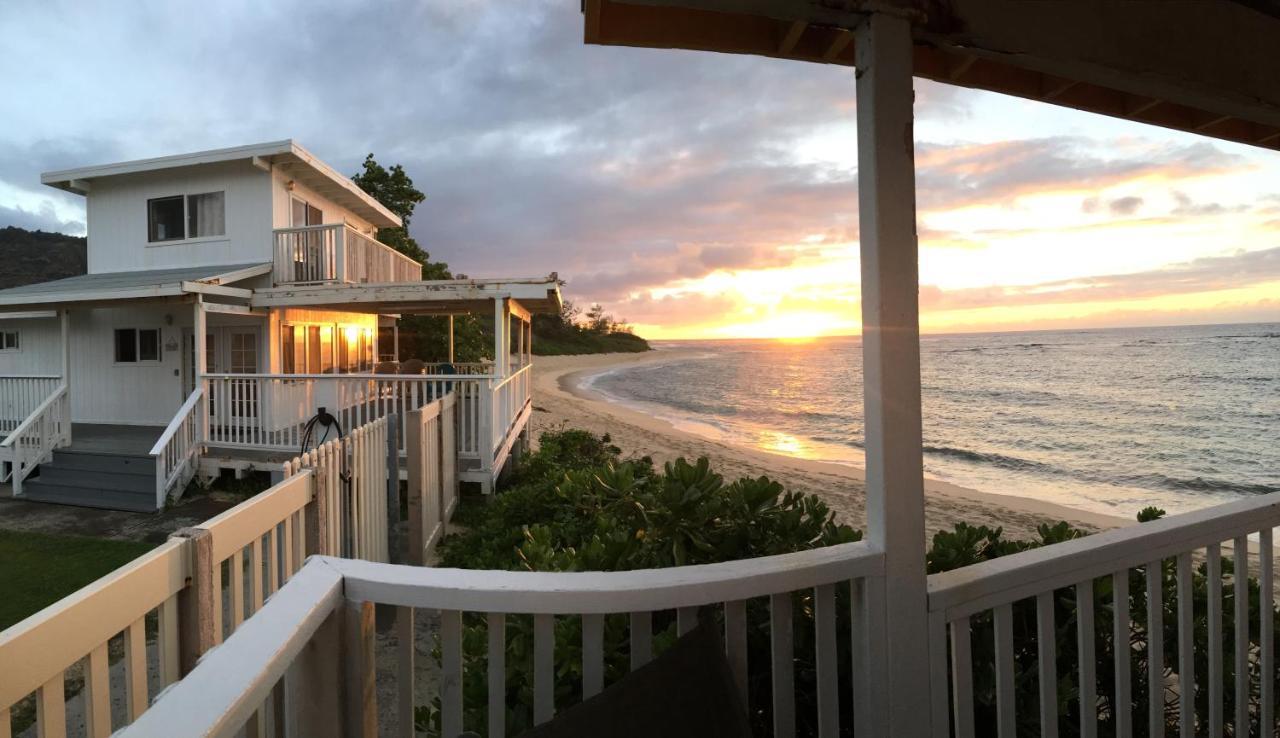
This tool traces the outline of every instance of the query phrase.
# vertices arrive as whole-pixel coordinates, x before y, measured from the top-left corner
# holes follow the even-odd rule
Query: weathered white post
[[[68,447],[72,441],[72,426],[71,409],[72,405],[70,381],[70,309],[62,309],[60,313],[61,351],[61,381],[67,388],[67,400],[68,414],[63,425],[62,444]]]
[[[922,455],[918,309],[918,273],[913,144],[913,47],[909,22],[903,18],[874,12],[856,30],[858,172],[868,540],[886,557],[882,591],[876,582],[866,600],[869,673],[864,682],[872,692],[864,697],[871,712],[861,718],[869,723],[859,734],[911,737],[930,734],[930,693]]]
[[[206,313],[201,296],[197,294],[194,305],[193,332],[193,345],[195,380],[194,384],[204,390],[204,397],[205,409],[200,413],[201,423],[199,442],[203,444],[208,442],[210,437],[209,430],[210,419],[209,404],[211,400],[209,389],[206,382],[207,364],[207,340]]]
[[[455,316],[450,315],[448,321],[449,330],[448,333],[448,359],[450,364],[455,363]]]

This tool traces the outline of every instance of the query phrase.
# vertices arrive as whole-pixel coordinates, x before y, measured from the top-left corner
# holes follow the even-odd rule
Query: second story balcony
[[[328,283],[383,283],[420,281],[422,264],[348,225],[339,223],[274,229],[273,235],[273,282],[278,285]]]

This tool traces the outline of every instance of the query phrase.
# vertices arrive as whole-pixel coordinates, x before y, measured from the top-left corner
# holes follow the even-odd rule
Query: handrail
[[[122,729],[117,735],[127,738],[171,736],[176,726],[183,726],[184,734],[192,736],[232,736],[239,732],[343,599],[341,575],[313,558],[299,571],[222,645],[206,654],[185,678],[172,687],[132,724]]]
[[[204,377],[214,379],[262,379],[285,380],[358,380],[364,379],[386,381],[461,381],[495,379],[493,374],[380,374],[370,373],[348,374],[279,374],[257,373],[205,373]]]
[[[784,554],[711,564],[612,572],[543,572],[448,569],[382,564],[348,559],[318,558],[344,575],[344,589],[347,599],[434,609],[525,614],[603,614],[683,608],[799,590],[851,579],[883,575],[883,554],[863,541]]]
[[[154,457],[163,453],[165,447],[172,439],[187,417],[195,408],[204,393],[203,387],[198,387],[191,392],[186,400],[171,420],[162,434],[150,450],[149,454]]]
[[[1264,528],[1280,526],[1280,491],[1256,498],[1246,499],[1144,523],[1105,531],[1048,546],[1032,549],[931,576],[928,583],[930,612],[944,611],[948,620],[979,612],[1041,593],[1183,553]]]
[[[38,421],[40,415],[46,411],[60,397],[67,392],[68,385],[64,382],[34,410],[0,443],[0,447],[12,447],[20,435],[26,431],[32,425]]]

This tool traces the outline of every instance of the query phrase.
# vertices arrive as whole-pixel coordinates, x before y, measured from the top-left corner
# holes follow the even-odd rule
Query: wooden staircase
[[[21,498],[28,501],[134,512],[155,512],[156,467],[154,458],[149,454],[151,444],[159,437],[160,429],[147,426],[138,427],[76,424],[73,428],[72,443],[69,447],[53,450],[51,461],[39,465],[37,473],[24,481]]]

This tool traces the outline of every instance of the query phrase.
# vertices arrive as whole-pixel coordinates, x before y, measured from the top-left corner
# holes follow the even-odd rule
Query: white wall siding
[[[87,199],[88,239],[88,272],[97,273],[272,261],[272,219],[271,176],[246,161],[220,163],[105,178],[95,181]],[[187,241],[148,243],[147,200],[159,197],[225,191],[226,236]]]
[[[71,320],[71,382],[72,415],[75,422],[163,425],[168,423],[183,401],[181,382],[181,350],[182,328],[193,324],[192,306],[176,304],[167,306],[92,309],[72,311]],[[161,332],[161,358],[159,362],[121,364],[115,363],[114,332],[116,328],[159,328]],[[172,325],[166,324],[166,314],[173,317]]]
[[[324,224],[347,223],[358,230],[372,234],[374,229],[371,224],[345,208],[332,202],[326,198],[303,185],[293,181],[286,171],[273,170],[271,191],[273,212],[273,228],[291,228],[291,198],[297,197],[322,210]]]
[[[0,351],[0,376],[44,374],[57,375],[61,373],[61,337],[60,324],[58,318],[0,319],[0,331],[19,331],[19,350]]]

